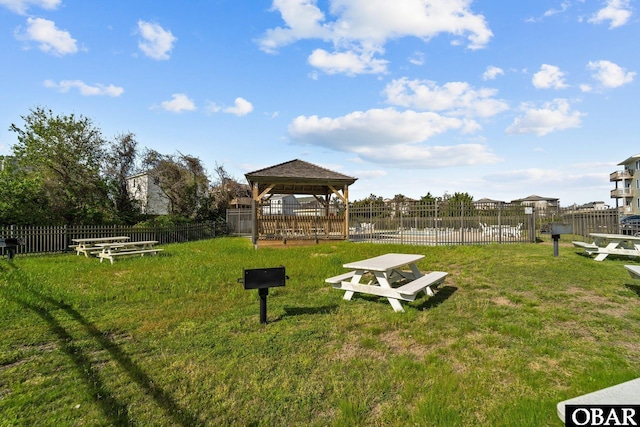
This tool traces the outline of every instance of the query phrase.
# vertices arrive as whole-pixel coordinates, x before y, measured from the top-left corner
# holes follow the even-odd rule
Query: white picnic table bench
[[[424,275],[416,266],[416,262],[424,258],[424,255],[416,254],[399,254],[392,253],[346,264],[342,266],[353,270],[343,274],[326,279],[325,283],[330,283],[334,288],[344,290],[344,299],[349,301],[356,292],[386,297],[396,313],[404,311],[400,301],[414,301],[421,291],[430,296],[434,295],[432,288],[443,282],[448,273],[436,271]],[[400,270],[404,266],[408,266],[410,271]],[[402,284],[398,287],[391,286],[398,283]],[[369,282],[361,283],[363,279]]]
[[[101,248],[95,245],[102,243],[113,243],[124,242],[130,239],[128,236],[117,236],[113,237],[107,237],[85,238],[81,238],[71,239],[74,244],[69,246],[69,247],[77,251],[76,252],[79,256],[81,252],[87,257],[93,253],[99,252]]]
[[[609,255],[620,255],[634,257],[640,257],[640,237],[619,234],[597,233],[589,233],[594,239],[593,243],[574,241],[572,242],[574,246],[584,249],[587,254],[591,255],[596,254],[595,261],[602,261]]]
[[[624,266],[628,271],[630,275],[633,279],[640,279],[640,265],[624,265]]]
[[[156,254],[164,249],[152,247],[159,242],[154,240],[147,241],[140,241],[112,242],[96,243],[95,246],[100,248],[100,252],[96,253],[101,262],[105,259],[109,259],[112,265],[114,262],[114,258],[119,256],[128,255],[138,255],[143,256],[146,254]]]

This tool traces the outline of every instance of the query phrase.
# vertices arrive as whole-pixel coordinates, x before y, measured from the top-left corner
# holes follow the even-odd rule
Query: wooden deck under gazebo
[[[347,239],[349,230],[348,187],[358,179],[341,174],[301,160],[297,159],[245,174],[247,180],[252,190],[252,240],[256,247],[259,240],[270,239],[284,240],[293,239],[313,240],[326,239]],[[275,195],[299,195],[312,196],[315,200],[305,206],[298,206],[287,209],[283,197],[277,207],[272,202]],[[332,204],[331,196],[336,196],[337,203]]]

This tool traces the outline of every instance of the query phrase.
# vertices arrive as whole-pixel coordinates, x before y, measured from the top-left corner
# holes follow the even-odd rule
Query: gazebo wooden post
[[[258,184],[254,182],[252,190],[252,201],[251,205],[252,213],[252,241],[255,249],[258,249],[258,217],[257,213],[258,205]]]
[[[329,217],[330,213],[330,195],[329,191],[326,191],[324,197],[324,210],[325,224],[324,228],[325,232],[325,238],[328,238],[330,231],[331,222]]]
[[[348,185],[345,184],[343,189],[343,193],[345,206],[345,212],[344,231],[345,239],[348,240],[349,238],[349,204],[348,189]]]

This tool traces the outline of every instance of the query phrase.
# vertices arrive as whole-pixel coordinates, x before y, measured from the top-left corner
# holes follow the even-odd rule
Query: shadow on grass
[[[0,259],[0,274],[1,272],[5,272],[18,268],[14,265],[13,261],[10,261],[6,259],[3,261],[1,256]]]
[[[625,287],[626,287],[634,292],[640,297],[640,286],[635,284],[626,284]]]
[[[292,316],[304,315],[323,314],[328,314],[332,312],[337,309],[338,305],[336,304],[329,305],[317,307],[284,307],[285,313],[281,318]]]
[[[104,384],[99,371],[83,349],[74,344],[74,339],[52,314],[50,309],[45,306],[49,304],[65,312],[84,327],[88,334],[96,340],[104,350],[106,350],[128,375],[135,382],[162,407],[171,418],[174,425],[189,426],[199,425],[197,418],[183,408],[147,374],[115,343],[108,338],[108,334],[100,330],[70,305],[62,301],[57,301],[34,290],[22,288],[27,291],[39,302],[48,304],[39,304],[27,301],[14,295],[5,295],[26,309],[38,315],[49,327],[52,332],[58,339],[60,347],[75,365],[78,373],[82,377],[95,400],[100,406],[104,415],[108,418],[113,425],[121,426],[138,425],[136,421],[130,417],[126,403],[119,402]]]
[[[427,310],[432,309],[436,307],[444,302],[452,296],[458,289],[457,287],[453,286],[442,286],[444,287],[439,287],[435,295],[426,299],[420,304],[414,307],[417,309],[420,310]]]

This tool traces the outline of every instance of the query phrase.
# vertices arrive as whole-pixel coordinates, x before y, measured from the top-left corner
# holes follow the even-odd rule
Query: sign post
[[[269,288],[274,287],[283,287],[288,277],[286,275],[284,266],[279,267],[271,268],[245,269],[244,270],[243,278],[237,279],[238,283],[243,283],[245,291],[246,290],[258,289],[258,293],[260,298],[260,323],[265,324],[267,323],[267,297],[269,293]]]

